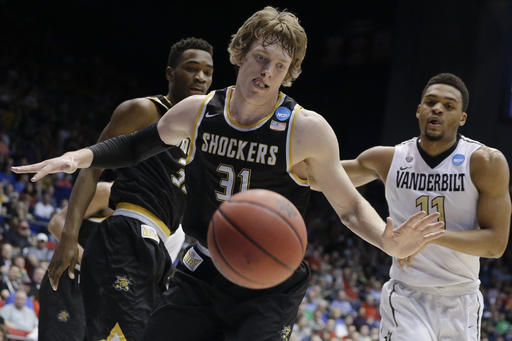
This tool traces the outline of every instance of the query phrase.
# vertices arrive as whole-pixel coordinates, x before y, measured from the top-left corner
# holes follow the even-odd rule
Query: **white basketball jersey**
[[[426,163],[419,152],[416,138],[404,142],[396,146],[392,162],[386,180],[385,191],[390,213],[396,227],[402,224],[408,217],[421,210],[431,213],[436,212],[441,213],[441,219],[445,221],[446,229],[455,231],[479,229],[477,218],[477,210],[478,192],[471,180],[470,173],[470,159],[473,152],[483,145],[461,135],[453,152],[433,168]],[[479,258],[430,243],[413,260],[411,266],[401,269],[394,257],[390,273],[390,277],[411,286],[420,287],[445,287],[455,285],[477,288],[480,283],[478,278],[480,265]]]

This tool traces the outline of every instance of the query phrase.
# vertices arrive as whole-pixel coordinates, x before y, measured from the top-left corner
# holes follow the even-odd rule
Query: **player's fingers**
[[[60,271],[54,264],[52,267],[52,263],[51,263],[48,268],[48,275],[50,282],[51,285],[54,291],[57,291],[58,288],[59,280],[63,271]]]
[[[432,222],[440,217],[440,213],[438,212],[434,212],[423,217],[416,222],[416,226],[419,228],[421,228]]]
[[[431,223],[420,228],[420,231],[426,234],[434,232],[436,232],[444,227],[444,222],[442,221],[437,222]]]
[[[410,224],[414,226],[415,225],[423,218],[426,216],[426,212],[424,211],[420,211],[416,213],[408,218],[405,222],[405,224]]]
[[[37,172],[42,169],[45,165],[46,162],[45,161],[34,164],[21,166],[15,166],[11,167],[11,170],[15,173],[33,173]]]
[[[31,179],[32,182],[36,182],[43,178],[50,173],[46,168],[41,169],[43,170],[37,172]]]
[[[75,272],[74,274],[76,263],[77,265],[77,259],[75,256],[74,258],[70,263],[69,267],[68,268],[68,274],[69,278],[74,279],[75,279]]]
[[[427,242],[434,240],[443,236],[446,231],[447,230],[442,230],[434,232],[424,235],[424,239],[426,243]]]
[[[72,267],[73,266],[69,266],[68,268],[68,272],[67,270],[69,278],[73,280],[74,278],[75,280],[74,268],[75,270],[74,266]]]

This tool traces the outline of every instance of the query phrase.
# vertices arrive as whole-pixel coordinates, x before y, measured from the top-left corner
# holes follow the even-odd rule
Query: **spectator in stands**
[[[25,302],[25,306],[30,309],[35,311],[36,313],[34,301],[28,294],[30,290],[31,282],[32,282],[30,278],[28,277],[23,277],[17,282],[21,283],[19,285],[19,289],[15,292],[10,293],[8,297],[5,300],[5,304],[10,304],[15,303],[16,292],[21,291],[25,292],[27,296]],[[36,315],[37,317],[37,312]]]
[[[306,316],[300,316],[298,322],[294,326],[292,335],[294,335],[297,341],[303,341],[308,340],[311,335],[312,331],[309,321]]]
[[[25,331],[29,332],[35,329],[38,324],[38,320],[34,311],[30,309],[25,305],[27,298],[27,294],[22,290],[18,290],[15,295],[14,303],[5,304],[0,310],[0,314],[4,319],[7,327]]]
[[[39,290],[46,271],[47,270],[42,267],[38,266],[34,270],[32,274],[32,279],[29,292],[29,296],[39,300]]]
[[[14,162],[12,158],[8,158],[7,162],[5,163],[5,167],[1,170],[0,171],[0,181],[3,181],[8,182],[12,184],[15,182],[15,176],[10,169],[14,164]]]
[[[8,211],[6,213],[9,218],[16,217],[17,217],[17,206],[19,195],[19,193],[14,191],[14,187],[11,183],[7,183],[9,184],[6,184],[4,190],[6,198],[6,203],[5,201],[4,205]]]
[[[378,309],[377,303],[375,300],[374,296],[368,293],[365,298],[365,300],[362,304],[361,306],[365,308],[365,316],[368,320],[368,318],[373,318],[373,320],[380,320],[380,315]]]
[[[12,246],[10,243],[6,242],[2,244],[0,252],[0,272],[3,273],[7,273],[7,272],[10,267],[12,263],[12,257],[13,251]]]
[[[34,207],[37,202],[38,194],[37,185],[31,182],[29,182],[26,186],[22,193],[20,195],[20,199],[24,200],[24,199],[28,198],[29,207]]]
[[[51,198],[51,193],[48,191],[44,193],[41,201],[37,202],[34,208],[34,214],[36,218],[45,220],[49,220],[55,210],[55,207],[51,204],[52,196]]]
[[[15,181],[13,185],[14,185],[14,190],[19,193],[22,193],[25,189],[28,184],[29,183],[30,183],[28,175],[27,174],[23,174],[26,175],[28,176],[21,176],[20,175],[19,180]]]
[[[13,261],[13,265],[17,266],[19,268],[19,272],[18,277],[19,278],[21,283],[27,282],[27,280],[30,280],[30,276],[28,274],[26,260],[23,254],[18,254],[14,256]]]
[[[20,273],[20,269],[16,265],[12,265],[9,269],[7,273],[2,275],[2,279],[0,281],[0,292],[1,298],[5,300],[10,294],[16,292],[20,287],[19,277]]]
[[[14,253],[17,254],[22,251],[26,248],[31,246],[30,238],[31,234],[30,228],[28,222],[25,220],[20,220],[16,218],[12,220],[12,224],[16,224],[14,229],[11,227],[6,233],[5,240],[11,244],[13,248]]]
[[[34,267],[38,266],[42,262],[49,262],[53,256],[54,250],[48,249],[46,245],[48,241],[48,237],[45,233],[41,233],[37,234],[36,241],[36,245],[28,248],[27,253],[27,258],[31,266]]]
[[[335,308],[339,310],[340,310],[341,314],[344,315],[355,315],[355,311],[349,299],[346,294],[345,290],[341,289],[337,291],[337,297],[331,303],[331,308]]]

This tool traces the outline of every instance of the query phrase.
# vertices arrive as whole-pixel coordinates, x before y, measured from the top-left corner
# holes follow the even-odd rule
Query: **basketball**
[[[212,217],[208,230],[207,243],[214,265],[227,279],[238,285],[253,289],[263,289],[277,285],[290,277],[300,264],[305,254],[307,243],[307,235],[304,221],[300,213],[294,205],[283,196],[273,191],[261,189],[253,189],[235,194],[228,200],[221,204]]]

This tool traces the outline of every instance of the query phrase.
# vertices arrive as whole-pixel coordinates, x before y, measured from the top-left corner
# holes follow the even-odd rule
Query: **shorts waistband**
[[[121,202],[116,205],[116,209],[112,215],[120,215],[136,219],[146,224],[155,228],[161,240],[162,240],[164,243],[171,234],[170,230],[165,223],[150,211],[145,208],[135,204],[126,202]]]
[[[479,283],[472,283],[453,285],[446,286],[426,287],[422,287],[412,286],[400,281],[391,278],[390,283],[397,283],[407,288],[413,289],[413,290],[425,293],[430,294],[445,296],[459,296],[467,294],[476,293],[479,289]]]
[[[203,245],[198,242],[194,245],[202,254],[203,254],[211,258],[210,252],[209,252],[208,248],[204,247]]]

